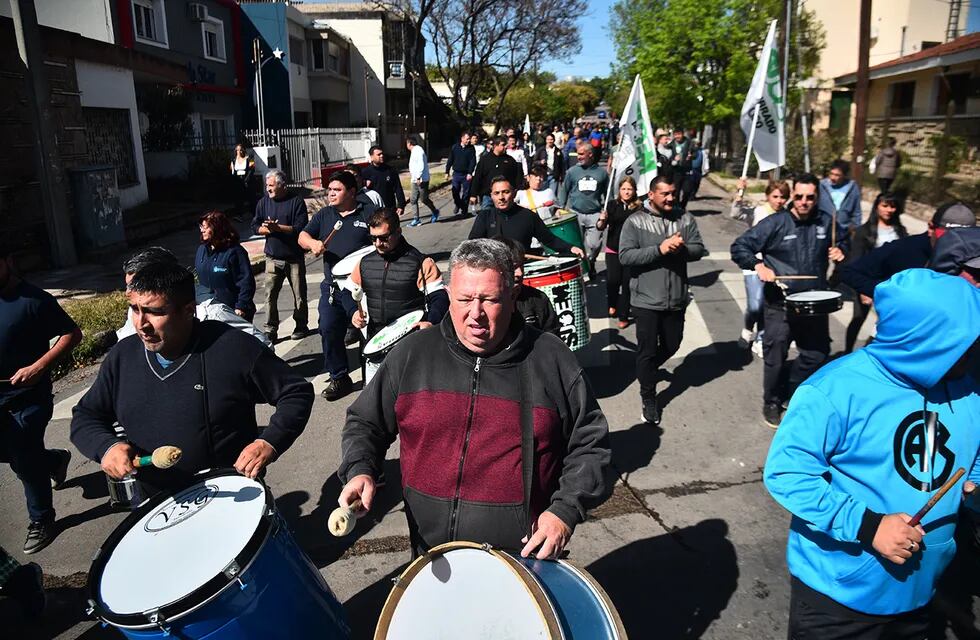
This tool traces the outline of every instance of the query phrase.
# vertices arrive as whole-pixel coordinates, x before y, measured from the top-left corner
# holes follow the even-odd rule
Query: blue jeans
[[[751,330],[758,327],[758,334],[760,338],[764,331],[765,326],[763,309],[764,301],[763,294],[764,284],[760,279],[756,273],[744,276],[745,287],[747,296],[746,305],[746,309],[744,315],[744,329]]]
[[[45,429],[53,414],[53,401],[50,388],[45,385],[37,390],[28,392],[14,399],[0,411],[0,459],[7,462],[23,484],[29,517],[32,522],[51,522],[56,518],[53,506],[50,474],[59,461],[54,453],[45,449],[44,442]]]
[[[349,291],[334,287],[326,280],[320,285],[321,295],[318,306],[319,316],[318,328],[320,334],[324,360],[324,369],[330,374],[331,378],[339,378],[349,374],[346,345],[344,340],[345,335],[356,306]]]
[[[465,174],[455,173],[452,176],[451,189],[455,208],[464,213],[466,213],[468,205],[468,199],[471,182],[466,179]]]

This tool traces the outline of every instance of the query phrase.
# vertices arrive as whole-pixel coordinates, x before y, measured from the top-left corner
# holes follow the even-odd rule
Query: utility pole
[[[50,99],[50,90],[43,66],[44,51],[41,43],[34,0],[10,0],[12,16],[19,54],[25,69],[26,93],[34,136],[35,158],[42,205],[48,238],[51,245],[51,261],[58,267],[72,266],[78,263],[67,199],[65,174],[57,144]]]
[[[852,154],[852,179],[859,185],[863,174],[863,165],[866,141],[866,125],[868,105],[869,79],[869,60],[871,13],[871,0],[861,0],[859,30],[859,43],[858,64],[855,97],[856,112],[855,117],[855,125]]]

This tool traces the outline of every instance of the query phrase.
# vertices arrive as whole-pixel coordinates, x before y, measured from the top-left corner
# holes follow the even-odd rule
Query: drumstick
[[[911,519],[908,524],[913,527],[918,525],[922,519],[935,505],[957,482],[965,474],[965,469],[960,467],[953,475],[926,503]]]
[[[361,508],[362,504],[360,499],[355,499],[349,506],[345,507],[342,506],[334,509],[328,519],[328,528],[331,534],[337,537],[342,537],[347,535],[353,530],[356,523],[356,511]]]
[[[775,280],[803,280],[816,279],[819,277],[815,275],[786,275],[784,276],[775,276]]]
[[[151,465],[157,468],[163,469],[170,468],[178,462],[182,455],[182,450],[177,447],[168,445],[156,448],[151,455],[133,458],[132,465],[137,468]]]
[[[342,220],[338,220],[333,227],[331,231],[328,235],[323,242],[325,248],[332,239],[336,233],[343,225]]]
[[[525,261],[526,260],[546,260],[550,258],[547,256],[541,256],[529,254],[524,254]]]
[[[834,207],[834,211],[832,213],[832,224],[831,229],[832,241],[831,248],[836,247],[836,236],[837,216],[836,207]]]

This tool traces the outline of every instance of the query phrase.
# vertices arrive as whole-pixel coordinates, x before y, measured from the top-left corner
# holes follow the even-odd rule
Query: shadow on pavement
[[[681,363],[673,370],[670,385],[657,396],[660,408],[664,408],[673,400],[689,389],[702,386],[718,378],[731,371],[739,371],[752,362],[753,354],[748,350],[740,348],[735,340],[726,342],[717,342],[711,345],[697,349],[688,354]]]
[[[108,498],[108,487],[105,474],[100,470],[81,476],[73,477],[66,481],[58,491],[62,491],[66,489],[78,487],[82,488],[82,498],[89,500]]]
[[[608,364],[596,367],[586,366],[585,371],[596,397],[600,399],[608,398],[617,396],[630,386],[636,379],[635,372],[636,357],[634,351],[608,351]],[[624,348],[635,349],[635,345],[620,337],[617,332],[609,342],[615,344],[621,344]]]
[[[722,271],[721,269],[716,269],[688,277],[689,279],[689,286],[696,287],[707,288],[712,286],[717,282]]]
[[[17,602],[8,598],[0,598],[0,625],[2,637],[20,640],[51,639],[90,619],[85,613],[87,594],[85,586],[86,574],[75,574],[65,578],[45,576],[47,603],[44,611],[38,619],[31,620],[24,617]],[[99,623],[93,621],[81,635],[75,636],[79,640],[118,640],[123,638],[122,634],[111,627],[105,628]]]
[[[322,569],[338,559],[362,537],[369,532],[391,511],[402,501],[400,468],[399,460],[385,460],[384,471],[387,484],[375,496],[375,502],[369,514],[359,519],[353,533],[343,538],[337,538],[328,533],[327,522],[330,514],[337,506],[342,484],[335,473],[331,474],[323,485],[315,508],[307,515],[301,515],[301,509],[311,496],[304,491],[295,491],[284,494],[276,499],[277,508],[288,524],[297,541],[316,566]]]
[[[393,586],[393,582],[405,569],[406,563],[348,599],[344,604],[344,608],[352,633],[351,637],[355,640],[368,640],[372,638],[385,601]]]
[[[727,538],[728,526],[724,520],[712,519],[670,533],[628,544],[585,567],[607,592],[618,610],[629,636],[635,638],[653,637],[693,640],[702,636],[727,605],[738,584],[739,573],[735,548]]]
[[[609,436],[610,446],[612,453],[612,465],[621,476],[626,476],[632,472],[645,467],[650,463],[661,443],[661,438],[664,432],[662,428],[645,423],[638,423],[626,430],[610,431]]]

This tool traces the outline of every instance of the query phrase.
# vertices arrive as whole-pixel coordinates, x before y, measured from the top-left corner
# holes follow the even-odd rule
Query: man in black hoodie
[[[493,181],[499,176],[506,177],[515,190],[520,188],[524,180],[522,168],[511,156],[506,153],[507,138],[503,136],[498,136],[493,139],[489,151],[483,154],[476,166],[470,186],[470,204],[480,203],[482,209],[491,206],[491,200],[490,193]]]
[[[72,411],[71,441],[86,457],[99,462],[107,475],[118,479],[134,471],[133,459],[166,444],[182,448],[182,456],[174,467],[166,470],[144,467],[137,472],[145,497],[159,489],[177,489],[190,481],[194,473],[207,468],[232,467],[252,478],[290,447],[304,429],[310,415],[314,397],[312,386],[259,341],[221,322],[195,319],[194,275],[176,264],[150,264],[136,273],[126,289],[138,333],[114,345],[101,367],[96,381]],[[277,407],[266,428],[258,430],[254,406],[260,403]],[[122,439],[115,433],[115,422],[125,431]]]
[[[338,501],[346,506],[359,497],[364,509],[370,510],[387,448],[399,435],[401,474],[413,552],[418,554],[449,540],[469,540],[509,549],[522,548],[522,556],[555,557],[562,552],[575,527],[606,493],[605,469],[610,461],[606,420],[573,353],[557,337],[529,328],[515,311],[514,265],[508,247],[494,240],[480,239],[463,242],[450,256],[450,311],[440,325],[409,335],[394,347],[375,377],[350,407],[342,436],[343,459],[338,473],[345,485]]]

